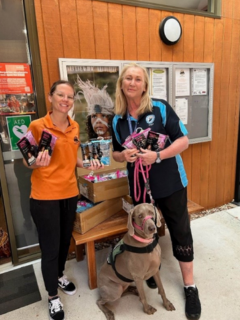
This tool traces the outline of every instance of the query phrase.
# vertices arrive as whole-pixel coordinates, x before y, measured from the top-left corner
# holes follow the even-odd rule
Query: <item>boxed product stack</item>
[[[128,195],[129,191],[127,173],[124,168],[114,168],[116,169],[100,170],[95,173],[86,174],[78,176],[79,187],[81,196],[87,199],[87,203],[85,208],[80,208],[79,212],[76,213],[76,219],[74,225],[74,231],[84,234],[86,232],[97,225],[113,215],[122,209],[122,197]],[[81,198],[79,204],[81,204]]]

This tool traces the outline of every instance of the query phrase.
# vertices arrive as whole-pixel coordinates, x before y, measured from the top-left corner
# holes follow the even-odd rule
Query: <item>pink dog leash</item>
[[[141,190],[139,180],[139,175],[141,171],[145,185],[143,198],[143,202],[146,202],[146,194],[147,192],[149,196],[152,204],[154,204],[154,200],[152,197],[149,182],[149,172],[151,168],[151,165],[147,165],[145,171],[142,164],[142,159],[138,158],[135,163],[134,174],[134,197],[137,202],[140,200],[141,192]]]

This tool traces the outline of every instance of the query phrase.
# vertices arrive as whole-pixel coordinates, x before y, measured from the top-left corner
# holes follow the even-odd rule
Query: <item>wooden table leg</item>
[[[80,245],[75,245],[75,249],[76,259],[78,261],[82,261],[84,259],[83,255],[84,245],[82,244]]]
[[[97,278],[96,263],[95,250],[94,241],[90,241],[92,242],[88,242],[85,244],[86,248],[86,252],[88,271],[88,277],[89,285],[90,289],[94,289],[97,288]]]

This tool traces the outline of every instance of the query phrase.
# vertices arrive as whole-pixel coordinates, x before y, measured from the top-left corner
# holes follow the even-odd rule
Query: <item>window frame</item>
[[[193,10],[164,5],[162,4],[158,4],[154,3],[150,0],[141,1],[137,0],[96,0],[98,1],[112,3],[126,5],[138,7],[141,7],[166,11],[183,13],[187,14],[204,16],[206,17],[210,17],[220,19],[221,17],[221,4],[222,0],[209,0],[208,8],[208,12],[199,10]]]

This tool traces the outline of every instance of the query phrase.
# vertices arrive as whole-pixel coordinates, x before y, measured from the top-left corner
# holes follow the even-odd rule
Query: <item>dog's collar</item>
[[[142,243],[146,243],[149,244],[153,242],[153,238],[149,239],[142,238],[134,234],[132,237],[136,240]]]
[[[122,244],[123,251],[124,250],[129,251],[135,253],[148,253],[152,252],[154,248],[155,248],[158,243],[158,239],[159,239],[157,232],[155,235],[154,233],[154,241],[151,242],[151,243],[144,247],[137,247],[131,246],[125,243]],[[153,240],[152,238],[151,240]]]

